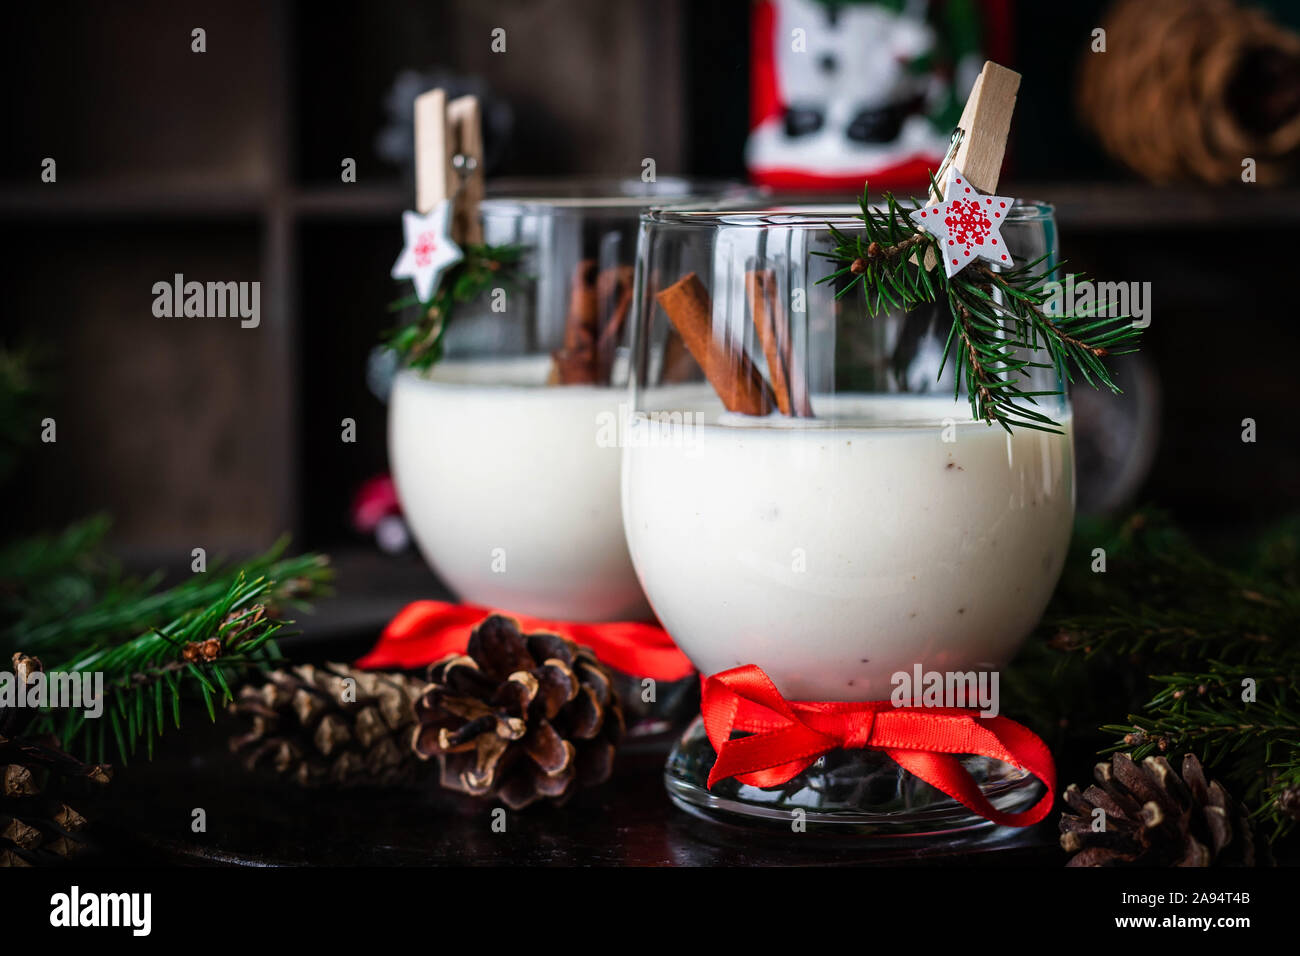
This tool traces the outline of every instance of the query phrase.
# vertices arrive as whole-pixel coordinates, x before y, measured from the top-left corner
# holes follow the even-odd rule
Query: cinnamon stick
[[[670,333],[665,344],[662,367],[661,380],[665,383],[685,382],[691,379],[697,366],[684,344],[681,335]]]
[[[601,271],[596,280],[596,288],[601,314],[608,316],[599,332],[595,345],[596,379],[601,382],[609,382],[616,347],[632,303],[634,278],[633,267],[624,265],[612,267]]]
[[[597,329],[599,318],[599,300],[597,292],[597,276],[595,260],[588,259],[580,261],[575,269],[569,292],[569,308],[567,314],[562,348],[553,353],[554,373],[560,384],[593,384],[597,380],[594,358]]]
[[[745,282],[746,292],[756,330],[768,364],[769,379],[778,408],[784,416],[813,417],[805,377],[794,361],[792,335],[787,314],[778,301],[775,274],[770,270],[752,270],[746,273]]]
[[[634,269],[629,265],[612,266],[597,272],[595,260],[587,259],[577,265],[570,288],[569,305],[562,348],[553,353],[552,381],[559,384],[604,384],[609,382],[616,347],[632,303]]]
[[[701,368],[728,410],[751,415],[766,415],[771,407],[771,395],[762,376],[743,351],[730,351],[712,335],[712,305],[707,291],[693,271],[656,295],[656,299],[667,315],[694,359]]]

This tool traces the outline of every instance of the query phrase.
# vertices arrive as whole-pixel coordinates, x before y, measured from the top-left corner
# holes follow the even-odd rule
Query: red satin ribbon
[[[1027,728],[1002,716],[980,717],[977,711],[960,708],[895,708],[889,701],[853,702],[792,702],[785,699],[761,668],[747,664],[704,679],[701,708],[705,729],[717,755],[707,786],[729,777],[756,787],[773,787],[788,781],[824,754],[837,748],[881,750],[900,766],[994,823],[1016,827],[1028,826],[1044,818],[1054,804],[1055,766],[1046,744]],[[980,754],[1027,770],[1045,784],[1047,791],[1032,809],[1006,814],[991,805],[954,754]],[[744,731],[751,735],[731,740],[732,731]]]
[[[683,679],[693,673],[693,666],[664,630],[656,625],[638,622],[591,623],[551,621],[469,605],[432,601],[417,601],[406,606],[388,624],[374,648],[356,663],[363,669],[418,669],[450,654],[465,653],[472,629],[490,614],[499,613],[515,619],[524,632],[545,631],[559,634],[592,649],[602,662],[629,675],[667,681]]]

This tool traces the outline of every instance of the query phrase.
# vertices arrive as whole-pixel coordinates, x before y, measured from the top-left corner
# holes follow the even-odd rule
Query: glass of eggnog
[[[477,301],[458,305],[443,334],[441,358],[429,368],[398,371],[389,396],[388,446],[391,466],[402,508],[419,550],[440,578],[464,601],[548,619],[594,621],[644,619],[649,613],[627,553],[619,509],[619,452],[616,437],[619,405],[626,402],[627,337],[639,213],[650,204],[725,194],[725,185],[661,177],[658,182],[609,179],[494,181],[479,208],[485,244],[522,249],[522,262]]]
[[[845,279],[826,280],[843,265],[828,256],[841,237],[864,229],[855,207],[790,206],[725,212],[680,208],[649,211],[641,217],[630,373],[633,412],[623,441],[622,514],[631,561],[655,614],[704,676],[756,664],[788,701],[887,701],[904,675],[974,673],[982,696],[996,706],[997,675],[1039,620],[1061,572],[1075,511],[1071,411],[1055,368],[1033,368],[1027,385],[1056,426],[1048,431],[1004,427],[977,419],[944,351],[953,319],[945,303],[872,315],[860,286],[837,298]],[[706,786],[715,753],[698,720],[679,741],[665,769],[673,801],[696,814],[764,820],[787,828],[795,810],[809,823],[890,836],[973,830],[986,822],[873,750],[830,752],[780,787],[758,788],[728,778]],[[1053,212],[1046,204],[1017,203],[1001,231],[1017,263],[1056,253]],[[1012,811],[1041,793],[1033,776],[987,758],[969,757],[963,763],[994,807]]]

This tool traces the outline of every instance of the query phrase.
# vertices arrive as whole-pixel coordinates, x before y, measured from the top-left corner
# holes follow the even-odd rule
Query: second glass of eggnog
[[[646,619],[650,614],[628,557],[619,510],[619,448],[608,436],[626,399],[627,318],[633,291],[633,262],[639,213],[650,204],[726,194],[727,185],[664,177],[654,183],[612,179],[494,181],[479,209],[486,244],[520,249],[523,263],[479,301],[461,304],[445,328],[442,357],[429,368],[400,370],[390,393],[388,440],[390,462],[403,510],[422,555],[462,601],[554,620],[607,621]]]

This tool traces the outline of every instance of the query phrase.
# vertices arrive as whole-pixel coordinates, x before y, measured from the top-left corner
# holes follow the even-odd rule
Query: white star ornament
[[[436,290],[442,272],[463,259],[463,252],[450,235],[451,202],[445,199],[424,215],[411,211],[403,212],[404,247],[391,272],[393,278],[412,278],[420,302],[428,302]]]
[[[971,186],[962,172],[950,166],[943,199],[911,213],[910,217],[918,227],[936,237],[948,278],[973,262],[982,259],[999,266],[1011,267],[1014,263],[999,232],[1015,201],[1012,197],[983,195]]]

